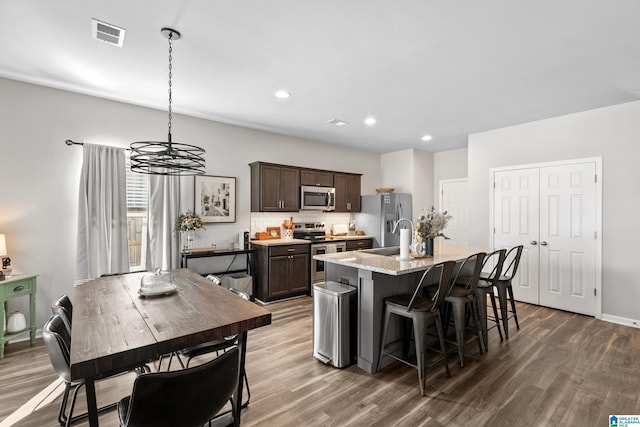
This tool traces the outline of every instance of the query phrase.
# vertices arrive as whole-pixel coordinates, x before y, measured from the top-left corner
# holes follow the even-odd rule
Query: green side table
[[[29,295],[30,305],[30,321],[28,327],[21,331],[14,333],[9,333],[5,331],[0,331],[0,361],[4,356],[4,348],[6,343],[10,340],[30,331],[30,341],[31,345],[35,344],[36,327],[35,316],[35,298],[37,289],[37,285],[36,281],[37,275],[28,275],[23,274],[19,275],[15,275],[0,282],[0,315],[0,319],[6,316],[7,300],[25,295]]]

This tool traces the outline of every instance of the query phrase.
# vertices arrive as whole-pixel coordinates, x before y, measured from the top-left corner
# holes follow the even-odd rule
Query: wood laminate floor
[[[469,345],[464,368],[459,368],[455,354],[450,357],[451,378],[447,377],[441,365],[434,365],[427,374],[427,397],[420,396],[416,370],[397,362],[372,376],[353,366],[341,370],[324,365],[312,357],[312,298],[300,298],[265,306],[274,313],[272,325],[249,332],[247,368],[252,393],[251,404],[243,412],[243,426],[585,426],[608,426],[608,415],[640,413],[640,331],[588,317],[526,304],[517,304],[521,330],[512,329],[509,341],[500,342],[495,329],[490,331],[489,353],[478,355],[477,344]],[[39,340],[34,348],[23,342],[6,346],[5,359],[0,362],[0,427],[8,426],[11,414],[52,383],[57,377],[50,366],[43,343]],[[130,393],[133,376],[128,375],[98,383],[99,404],[115,401]],[[12,425],[34,427],[55,426],[60,396]],[[117,414],[113,411],[100,416],[100,426],[118,426]],[[76,411],[84,411],[85,403],[81,393]],[[87,426],[86,420],[73,425]]]

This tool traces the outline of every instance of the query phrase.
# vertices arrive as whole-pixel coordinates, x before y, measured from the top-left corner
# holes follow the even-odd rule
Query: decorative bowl
[[[377,188],[376,191],[378,193],[390,193],[394,191],[395,189],[396,188],[385,187],[383,188]]]

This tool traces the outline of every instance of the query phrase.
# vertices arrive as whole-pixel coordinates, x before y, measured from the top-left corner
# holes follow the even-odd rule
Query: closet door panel
[[[595,284],[596,246],[595,163],[590,162],[540,168],[540,304],[573,312],[591,315],[595,314]]]
[[[513,281],[514,295],[517,300],[537,304],[539,303],[538,281],[538,256],[539,214],[539,168],[495,172],[494,178],[494,248],[509,248],[519,245],[524,246],[518,273]]]

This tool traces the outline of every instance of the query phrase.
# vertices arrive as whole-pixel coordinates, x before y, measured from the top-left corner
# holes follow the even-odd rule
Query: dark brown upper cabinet
[[[300,169],[295,167],[259,162],[250,163],[251,171],[251,212],[298,212],[300,204]]]
[[[334,173],[334,182],[336,202],[335,212],[359,212],[361,209],[360,203],[361,191],[361,175],[356,174],[338,173]]]
[[[300,169],[300,184],[307,186],[313,186],[334,187],[334,173],[330,171],[326,171],[311,169]]]

